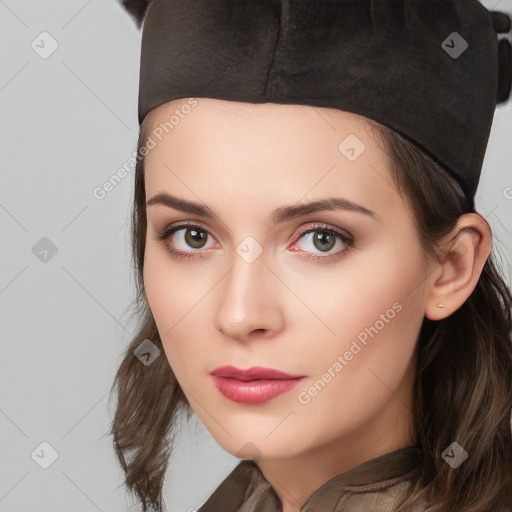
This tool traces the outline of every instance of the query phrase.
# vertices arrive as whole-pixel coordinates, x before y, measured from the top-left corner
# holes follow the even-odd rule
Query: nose
[[[215,306],[214,321],[215,327],[228,338],[238,341],[244,341],[256,338],[267,338],[275,336],[283,329],[284,321],[281,299],[283,295],[282,284],[267,266],[268,262],[263,252],[255,261],[248,263],[236,253],[233,258],[233,267],[227,274],[218,288],[218,299]]]

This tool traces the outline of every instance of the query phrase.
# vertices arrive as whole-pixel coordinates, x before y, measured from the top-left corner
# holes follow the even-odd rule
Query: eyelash
[[[324,224],[316,224],[300,232],[292,244],[297,243],[301,238],[310,233],[320,232],[329,234],[341,240],[347,247],[335,253],[324,256],[313,256],[306,251],[296,251],[306,253],[306,259],[328,261],[338,258],[342,256],[355,246],[353,238],[335,229]],[[195,228],[209,234],[208,230],[199,225],[191,223],[182,223],[178,225],[165,227],[161,232],[156,235],[157,240],[163,242],[165,247],[172,256],[178,259],[205,258],[204,253],[209,250],[185,251],[176,250],[167,242],[168,238],[176,232],[185,228]]]

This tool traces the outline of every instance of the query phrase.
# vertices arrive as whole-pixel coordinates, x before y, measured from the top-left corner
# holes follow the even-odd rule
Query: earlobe
[[[447,235],[447,241],[441,243],[442,254],[441,259],[431,274],[431,279],[427,279],[429,286],[428,294],[425,305],[425,316],[431,320],[440,320],[449,316],[459,308],[468,298],[476,287],[483,268],[488,258],[492,248],[492,231],[486,220],[478,214],[470,213],[460,217],[456,226],[451,234]]]

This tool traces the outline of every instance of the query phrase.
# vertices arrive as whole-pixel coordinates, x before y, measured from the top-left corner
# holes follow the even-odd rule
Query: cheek
[[[351,255],[330,270],[314,268],[307,274],[293,276],[294,290],[304,301],[313,313],[322,339],[328,344],[338,340],[344,343],[362,333],[362,339],[366,329],[376,324],[380,333],[395,331],[395,336],[411,323],[411,315],[420,320],[423,316],[421,297],[423,280],[421,251],[416,242],[410,235],[403,235],[388,242],[376,241],[372,247],[359,251],[355,250]],[[292,324],[302,325],[305,321],[304,310],[300,309],[295,314]],[[407,337],[404,331],[397,341]]]
[[[212,285],[208,285],[208,275],[201,276],[196,273],[192,276],[186,264],[173,261],[164,249],[155,245],[147,245],[144,260],[143,278],[145,294],[159,333],[166,356],[178,379],[180,370],[185,372],[187,365],[194,365],[205,332],[207,315],[204,309],[207,303],[206,296]]]
[[[424,314],[422,282],[422,259],[419,247],[405,238],[397,243],[384,245],[377,250],[362,254],[353,260],[354,264],[345,268],[341,265],[338,277],[329,281],[315,280],[315,288],[305,295],[307,288],[312,286],[310,280],[302,281],[302,296],[308,296],[308,305],[327,326],[320,325],[322,334],[315,338],[312,333],[301,337],[302,343],[298,350],[304,361],[308,360],[315,376],[324,382],[329,380],[329,371],[337,375],[328,386],[337,397],[343,397],[343,402],[351,408],[372,408],[398,387],[411,361]],[[294,321],[299,325],[305,321],[297,316]],[[359,402],[364,395],[364,403]],[[322,400],[317,400],[319,407]]]
[[[170,272],[161,255],[150,244],[146,244],[144,260],[143,278],[145,294],[150,308],[156,323],[159,328],[160,334],[162,334],[162,329],[169,330],[172,326],[172,318],[179,303],[177,300],[176,287],[170,286]]]
[[[151,241],[146,247],[144,259],[143,281],[147,300],[161,334],[169,332],[185,314],[197,304],[199,299],[204,292],[204,282],[196,275],[191,276],[190,271],[183,271],[187,264],[174,261],[164,248]]]
[[[146,298],[157,327],[166,355],[170,359],[169,346],[166,340],[176,332],[180,325],[180,320],[189,308],[187,296],[187,289],[180,281],[180,273],[175,271],[173,266],[159,248],[154,247],[150,244],[146,246],[143,275],[144,287]]]

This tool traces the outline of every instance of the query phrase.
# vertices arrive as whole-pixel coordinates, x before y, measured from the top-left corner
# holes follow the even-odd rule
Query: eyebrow
[[[311,213],[327,210],[342,210],[361,213],[374,218],[379,217],[376,213],[356,203],[341,197],[331,197],[297,205],[279,207],[272,212],[271,219],[271,227],[282,222]],[[160,204],[186,213],[195,214],[204,217],[219,220],[218,215],[208,207],[196,202],[190,201],[165,193],[158,193],[146,202],[147,207],[157,204]]]

